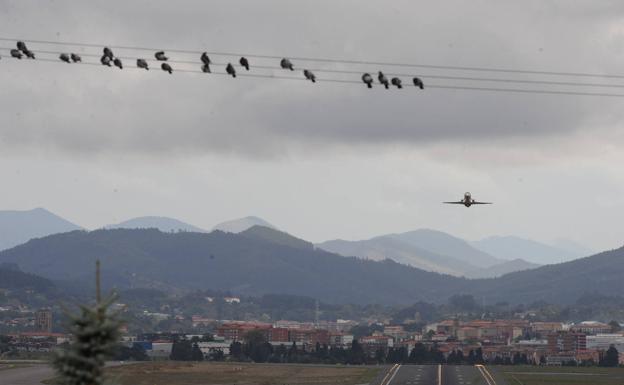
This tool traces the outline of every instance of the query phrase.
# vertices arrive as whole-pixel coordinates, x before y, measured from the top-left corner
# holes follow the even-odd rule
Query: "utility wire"
[[[624,75],[572,72],[518,69],[490,67],[462,66],[436,65],[430,64],[404,63],[372,61],[326,58],[299,57],[268,55],[248,53],[221,52],[212,51],[206,51],[208,55],[238,57],[243,56],[252,58],[273,59],[280,59],[284,57],[288,57],[292,60],[301,61],[335,63],[344,64],[371,65],[378,66],[405,67],[422,68],[465,71],[488,72],[508,73],[542,75],[557,76],[583,77],[624,79]],[[173,48],[153,48],[141,46],[130,46],[98,44],[76,42],[41,40],[30,40],[2,37],[0,37],[0,41],[10,41],[15,42],[19,40],[31,43],[53,45],[97,48],[101,48],[106,46],[113,49],[151,51],[153,52],[162,50],[176,53],[199,54],[205,51],[177,49]]]
[[[567,86],[614,88],[624,88],[624,84],[593,83],[564,81],[534,80],[519,79],[478,77],[454,76],[430,74],[413,74],[389,72],[385,74],[389,76],[406,77],[417,77],[424,79],[457,80],[465,81],[484,82],[507,83],[544,85]],[[355,74],[360,76],[365,71],[342,70],[319,68],[305,68],[315,73]],[[167,62],[173,64],[178,64],[201,65],[199,61],[178,60],[170,58]],[[273,70],[283,70],[280,66],[272,66],[253,64],[250,67],[255,68]],[[64,51],[37,50],[36,53],[60,55]],[[80,56],[98,58],[102,56],[102,54],[80,53]],[[116,56],[123,60],[129,60],[133,62],[139,57],[121,56]],[[229,63],[223,62],[213,62],[210,66],[225,66]],[[150,58],[149,62],[161,63]],[[4,47],[0,48],[8,51],[12,48]]]
[[[483,87],[465,86],[434,84],[428,84],[425,88],[432,89],[462,90],[513,93],[559,95],[589,96],[604,97],[624,98],[624,94],[593,92],[561,91],[556,90],[534,89],[501,88],[491,87]],[[237,77],[248,78],[278,79],[287,80],[296,80],[309,82],[309,80],[302,77],[244,73],[237,73]],[[69,66],[80,65],[86,65],[104,67],[101,63],[91,62],[65,63],[57,59],[42,58],[38,58],[34,60],[28,59],[20,59],[25,62],[33,62],[38,61],[62,64]],[[174,72],[188,73],[193,74],[199,74],[206,78],[211,77],[209,75],[232,76],[226,72],[216,71],[209,73],[205,73],[199,70],[179,69],[173,69]],[[332,79],[317,78],[315,81],[325,83],[334,83],[353,84],[364,85],[361,81],[354,80]],[[142,71],[146,70],[134,66],[130,66],[123,69],[132,69]],[[374,88],[383,89],[383,86],[376,83]],[[420,91],[419,88],[411,86],[410,87],[404,86],[404,88],[414,89]],[[157,72],[162,72],[157,68],[153,68],[152,71]],[[111,71],[119,70],[116,68],[110,68]],[[18,58],[8,57],[15,60],[20,60]]]

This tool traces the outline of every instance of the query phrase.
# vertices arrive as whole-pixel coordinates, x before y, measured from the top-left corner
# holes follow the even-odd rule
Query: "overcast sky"
[[[89,229],[143,215],[171,216],[207,229],[226,219],[256,214],[290,233],[316,242],[332,238],[361,239],[385,233],[424,228],[439,229],[470,240],[494,235],[514,235],[544,241],[567,238],[599,250],[623,245],[624,181],[624,98],[500,93],[438,89],[368,90],[363,85],[266,79],[228,78],[222,76],[135,70],[12,60],[6,56],[13,43],[2,42],[0,65],[0,168],[2,183],[0,210],[44,207]],[[624,75],[624,3],[620,1],[347,1],[14,1],[0,0],[0,37],[135,46],[252,53],[296,57],[320,57],[389,62],[492,67]],[[503,86],[499,84],[435,80],[426,75],[451,75],[624,84],[624,79],[588,79],[331,64],[294,62],[296,67],[416,73],[428,84]],[[469,208],[442,205],[440,201],[460,199],[466,190],[495,205]],[[30,44],[31,50],[66,50],[70,48]],[[196,55],[169,53],[173,60],[197,60]],[[250,59],[252,64],[278,65],[274,60]],[[586,91],[624,93],[624,89],[590,89]],[[137,51],[117,50],[116,54],[136,57]],[[283,75],[281,70],[259,70],[255,73]],[[99,53],[100,49],[74,49],[82,54]],[[515,89],[549,87],[512,85]]]

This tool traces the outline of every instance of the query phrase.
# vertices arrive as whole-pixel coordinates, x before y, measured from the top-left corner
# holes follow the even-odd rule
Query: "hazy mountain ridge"
[[[275,226],[261,218],[254,216],[249,216],[247,217],[226,221],[218,224],[214,226],[212,230],[217,230],[225,232],[234,233],[239,233],[249,229],[250,228],[256,226],[260,226],[269,228],[277,230]]]
[[[508,260],[521,259],[532,263],[544,265],[565,262],[589,255],[591,253],[583,254],[579,251],[574,251],[523,238],[512,236],[493,236],[471,243],[474,247],[502,259]],[[582,246],[576,246],[577,250]]]
[[[293,244],[284,244],[283,239],[292,240],[291,236],[266,228],[256,228],[245,234],[236,234],[217,231],[210,233],[164,233],[154,229],[140,230],[125,229],[69,232],[32,240],[23,245],[0,252],[0,262],[18,263],[23,270],[50,279],[82,279],[86,282],[92,281],[94,260],[102,259],[104,280],[109,286],[184,289],[206,289],[229,290],[234,293],[251,294],[277,293],[309,296],[333,303],[360,303],[409,304],[420,300],[444,303],[452,294],[463,293],[472,294],[488,302],[499,301],[530,303],[541,300],[557,303],[571,303],[586,292],[610,295],[624,295],[624,286],[620,278],[624,272],[624,247],[567,263],[540,267],[532,270],[510,273],[500,278],[471,280],[430,272],[400,264],[391,260],[375,261],[344,257],[318,249],[301,247],[300,240]],[[255,236],[259,230],[263,237]]]
[[[276,244],[302,249],[313,249],[314,245],[310,242],[304,240],[293,236],[287,233],[275,230],[264,226],[255,225],[240,233],[243,236],[254,239],[261,240]]]
[[[511,263],[507,260],[499,259],[473,247],[466,241],[443,232],[426,229],[421,229],[404,233],[380,236],[365,240],[357,241],[332,240],[317,244],[319,248],[346,256],[353,256],[377,260],[389,258],[398,262],[429,271],[473,278],[484,278],[497,276],[521,269],[535,267],[535,265],[519,262]]]
[[[31,239],[64,232],[78,230],[83,228],[42,208],[34,208],[36,209],[19,211],[17,210],[10,210],[0,211],[0,250],[7,249],[26,242]]]
[[[132,229],[142,229],[155,228],[164,232],[184,231],[197,232],[208,232],[208,231],[193,225],[186,223],[174,218],[155,216],[144,216],[130,219],[119,223],[105,226],[106,229],[117,229],[121,228]]]
[[[506,261],[495,257],[472,246],[466,241],[462,239],[440,231],[428,229],[420,229],[403,233],[387,235],[389,236],[442,255],[452,256],[465,262],[481,268],[485,268],[497,265]]]
[[[470,292],[493,301],[503,301],[529,303],[539,300],[549,302],[570,304],[585,293],[595,293],[611,296],[615,295],[620,296],[624,295],[624,284],[621,278],[624,273],[624,246],[616,249],[599,253],[595,255],[563,263],[543,266],[530,270],[511,273],[496,279],[475,281],[475,285]]]
[[[469,277],[472,278],[477,278],[500,277],[510,273],[533,269],[540,267],[541,265],[531,263],[526,261],[522,259],[514,259],[516,260],[506,261],[500,264],[492,266],[488,268],[483,269],[476,275]]]
[[[466,275],[466,271],[472,271],[477,268],[472,265],[448,256],[440,255],[391,237],[383,236],[366,240],[358,241],[330,240],[316,245],[318,248],[345,256],[364,258],[374,260],[382,260],[389,258],[397,262],[405,264],[428,271],[432,271],[442,273],[458,276]]]
[[[303,249],[277,244],[243,235],[216,231],[208,234],[187,232],[165,233],[153,229],[141,230],[114,229],[116,230],[77,231],[41,238],[0,253],[0,262],[18,262],[23,270],[58,280],[75,278],[92,281],[94,260],[102,259],[102,271],[108,284],[120,287],[176,287],[186,289],[219,289],[244,294],[278,293],[310,296],[334,303],[410,303],[415,300],[437,301],[448,296],[451,291],[462,291],[467,280],[420,270],[388,260],[376,262],[344,257],[317,249]]]

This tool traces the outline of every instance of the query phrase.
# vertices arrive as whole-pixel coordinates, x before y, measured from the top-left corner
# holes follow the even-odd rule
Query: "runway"
[[[498,376],[491,368],[480,365],[475,366],[465,365],[393,365],[382,377],[380,381],[376,381],[373,385],[508,385],[505,381]]]
[[[0,371],[0,385],[39,385],[42,381],[53,377],[54,373],[53,369],[47,365],[43,364],[38,364],[31,366],[4,370]]]

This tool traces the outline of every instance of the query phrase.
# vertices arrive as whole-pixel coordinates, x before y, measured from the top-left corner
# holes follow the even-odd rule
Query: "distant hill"
[[[523,259],[534,264],[554,264],[568,261],[591,254],[584,254],[530,240],[512,236],[494,236],[475,242],[471,242],[473,246],[489,254],[505,260]]]
[[[516,266],[520,268],[520,264],[510,264],[505,260],[496,258],[471,246],[468,242],[443,232],[432,230],[423,229],[404,233],[380,236],[366,240],[356,241],[332,240],[315,245],[319,248],[346,256],[353,256],[375,260],[382,260],[386,258],[415,267],[429,271],[474,278],[494,277],[511,271]],[[528,268],[528,264],[521,267]]]
[[[173,218],[153,216],[147,216],[143,217],[137,217],[117,224],[105,226],[105,228],[112,229],[122,228],[131,229],[141,229],[154,228],[164,232],[186,231],[193,232],[208,232],[205,230],[200,228]]]
[[[478,267],[451,257],[434,253],[393,237],[386,236],[382,236],[366,240],[358,241],[332,240],[315,245],[319,248],[345,256],[352,256],[374,260],[382,260],[389,258],[397,262],[405,264],[428,271],[443,273],[458,276],[464,276],[472,274]]]
[[[314,245],[307,241],[295,237],[289,234],[263,226],[256,225],[240,233],[243,236],[250,238],[269,242],[275,244],[301,249],[313,249]]]
[[[269,293],[275,293],[310,296],[331,303],[383,303],[387,304],[410,303],[418,300],[443,301],[452,293],[464,290],[467,280],[428,272],[389,261],[369,261],[344,257],[317,249],[287,246],[252,235],[257,229],[245,234],[236,234],[217,231],[208,234],[186,232],[164,233],[154,229],[139,230],[115,229],[114,230],[78,231],[54,235],[32,241],[0,253],[0,262],[18,262],[23,270],[42,275],[55,280],[81,279],[86,282],[92,281],[94,260],[102,259],[103,282],[123,288],[142,287],[165,289],[203,289],[228,290],[234,293],[259,295]],[[283,239],[281,235],[274,235],[274,239]]]
[[[254,226],[260,226],[269,228],[276,229],[276,227],[261,218],[253,216],[243,217],[245,218],[236,219],[220,223],[213,227],[212,231],[217,230],[230,233],[239,233],[244,231]]]
[[[516,260],[506,261],[500,264],[485,268],[469,276],[471,278],[479,278],[500,277],[507,274],[515,272],[533,269],[540,267],[540,265],[531,263],[526,261],[522,259],[514,259]]]
[[[16,290],[17,289],[31,289],[42,293],[53,291],[55,288],[55,284],[49,280],[33,274],[23,272],[15,269],[15,267],[2,264],[0,267],[0,289]]]
[[[540,300],[552,303],[572,304],[578,298],[587,293],[594,293],[611,296],[624,296],[624,282],[622,278],[624,274],[624,247],[618,249],[604,252],[591,256],[559,264],[543,266],[532,270],[515,272],[493,280],[477,280],[470,290],[473,294],[490,302],[503,301],[514,303],[529,303]]]
[[[77,230],[81,229],[81,227],[62,218],[42,208],[37,208],[32,210],[18,211],[12,210],[0,211],[0,250],[10,248],[23,243],[33,238],[41,237],[53,234]]]
[[[402,241],[438,254],[449,256],[478,267],[490,267],[504,262],[504,260],[495,257],[481,250],[476,249],[464,240],[443,232],[429,229],[420,229],[418,230],[395,234],[390,234],[389,236]]]
[[[391,260],[375,261],[342,256],[310,247],[303,241],[270,228],[254,227],[240,234],[220,232],[202,233],[184,232],[164,233],[154,229],[123,229],[68,232],[35,239],[11,249],[0,252],[0,263],[11,277],[18,262],[23,271],[54,280],[92,283],[94,261],[101,258],[103,280],[107,285],[127,289],[149,288],[169,292],[200,289],[210,289],[255,296],[272,293],[307,296],[329,303],[388,304],[410,304],[418,301],[445,302],[453,294],[470,294],[488,303],[503,301],[528,304],[537,301],[568,304],[587,293],[624,297],[624,247],[573,261],[507,274],[499,278],[481,279],[466,279],[430,272],[400,264]]]

